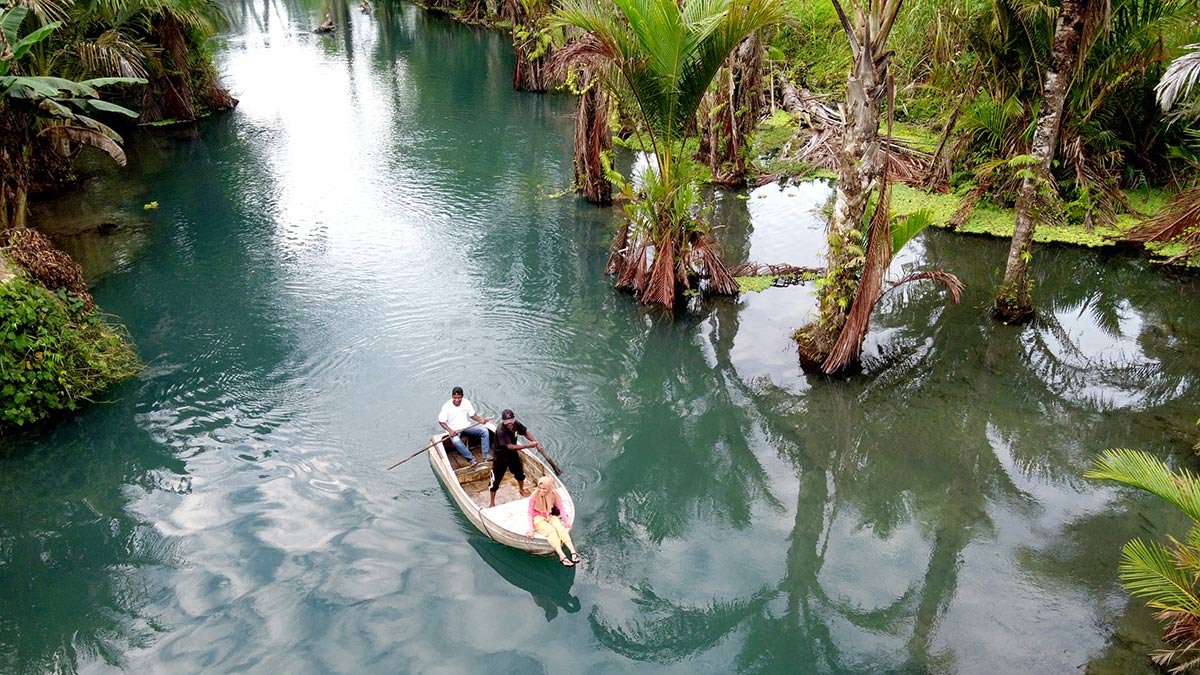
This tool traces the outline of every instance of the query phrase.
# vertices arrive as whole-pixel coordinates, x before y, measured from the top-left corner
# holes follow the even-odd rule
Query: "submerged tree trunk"
[[[835,198],[829,225],[826,277],[818,293],[819,319],[796,332],[802,365],[809,368],[824,367],[842,331],[859,288],[859,282],[867,257],[867,243],[864,239],[864,222],[871,194],[879,186],[884,166],[880,150],[879,121],[881,107],[888,90],[888,70],[892,54],[885,50],[885,42],[902,0],[888,0],[871,6],[872,16],[865,15],[862,7],[852,6],[856,13],[852,24],[837,0],[832,0],[851,44],[852,64],[846,87],[846,101],[842,110],[844,123],[842,143],[837,151],[838,171]]]
[[[189,77],[188,48],[182,23],[168,12],[154,20],[153,32],[162,53],[149,67],[149,81],[143,93],[141,121],[154,122],[170,120],[188,121],[196,119],[192,89]]]
[[[1082,37],[1088,0],[1063,0],[1056,27],[1050,62],[1045,79],[1042,100],[1030,153],[1034,159],[1033,175],[1023,178],[1018,192],[1013,236],[1002,283],[997,290],[994,308],[997,318],[1006,322],[1023,321],[1033,314],[1028,266],[1035,227],[1034,217],[1037,204],[1050,178],[1050,167],[1055,153],[1065,99]]]
[[[730,186],[745,184],[746,162],[750,137],[763,111],[763,50],[757,32],[742,42],[731,54],[716,77],[718,88],[707,93],[700,112],[700,147],[697,158],[709,166],[715,183]]]
[[[211,64],[194,61],[186,29],[180,20],[168,11],[153,21],[153,33],[160,49],[159,56],[148,63],[149,81],[143,92],[141,122],[192,121],[208,110],[224,110],[234,107],[238,102],[221,83]]]
[[[605,166],[612,149],[612,133],[609,124],[609,109],[607,97],[592,73],[583,69],[579,77],[584,88],[579,98],[575,127],[574,148],[574,179],[576,191],[584,196],[590,203],[603,205],[612,204],[612,183],[606,175]]]

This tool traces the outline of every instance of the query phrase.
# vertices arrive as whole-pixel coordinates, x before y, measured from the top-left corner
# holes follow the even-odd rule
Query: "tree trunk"
[[[584,89],[579,98],[575,127],[574,152],[574,178],[576,190],[593,204],[606,205],[612,203],[612,183],[605,174],[605,157],[612,152],[612,133],[609,124],[609,110],[607,97],[591,73],[585,70],[580,73],[581,83]]]
[[[1035,227],[1033,211],[1040,198],[1039,193],[1047,184],[1058,138],[1063,108],[1083,32],[1087,0],[1063,0],[1056,27],[1049,67],[1046,74],[1042,100],[1030,153],[1035,160],[1033,175],[1023,179],[1018,192],[1013,235],[1002,284],[997,290],[994,308],[997,318],[1005,322],[1023,321],[1033,315],[1028,266]]]
[[[513,86],[516,91],[547,92],[547,80],[545,76],[548,59],[552,51],[552,46],[540,47],[540,34],[535,27],[514,26],[514,51],[515,57]],[[525,39],[516,37],[523,27],[527,31]]]
[[[154,21],[153,30],[158,45],[162,50],[161,55],[150,64],[149,82],[144,91],[141,122],[155,122],[171,120],[190,121],[196,118],[193,102],[193,94],[189,78],[188,48],[182,25],[169,11]]]
[[[739,186],[745,183],[746,164],[745,160],[751,135],[763,110],[763,51],[756,32],[742,42],[731,54],[717,76],[717,89],[706,94],[701,110],[701,127],[700,147],[697,158],[709,166],[715,183],[728,186]]]
[[[879,120],[880,108],[887,90],[887,71],[891,53],[884,53],[882,41],[874,45],[866,29],[860,26],[852,43],[854,56],[846,87],[846,101],[842,110],[843,134],[841,146],[837,151],[838,169],[835,197],[829,228],[826,278],[818,293],[819,319],[797,332],[802,364],[809,368],[818,368],[824,364],[845,324],[858,288],[860,275],[865,263],[867,243],[863,236],[866,212],[871,194],[879,184],[883,168],[880,155]]]

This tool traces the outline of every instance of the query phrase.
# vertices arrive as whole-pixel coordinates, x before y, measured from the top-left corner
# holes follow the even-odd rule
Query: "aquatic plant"
[[[695,119],[701,100],[726,57],[744,39],[759,29],[785,19],[784,3],[774,0],[695,0],[678,4],[671,0],[565,0],[552,22],[576,27],[585,33],[563,58],[589,64],[623,105],[627,105],[638,121],[637,135],[643,138],[642,146],[651,148],[652,167],[643,178],[642,189],[623,188],[634,200],[613,241],[607,272],[616,276],[617,286],[631,288],[643,303],[673,307],[678,290],[690,288],[706,278],[708,291],[731,295],[737,288],[716,247],[709,224],[700,217],[695,164],[684,149],[686,141],[695,135]]]

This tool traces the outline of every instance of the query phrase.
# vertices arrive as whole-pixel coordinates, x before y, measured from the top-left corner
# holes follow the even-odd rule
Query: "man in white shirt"
[[[464,393],[461,387],[455,386],[452,390],[452,396],[442,407],[438,416],[439,425],[450,435],[450,440],[462,457],[471,465],[478,464],[461,435],[475,436],[479,438],[484,461],[492,460],[490,431],[483,425],[489,419],[479,417],[470,401],[464,398]]]

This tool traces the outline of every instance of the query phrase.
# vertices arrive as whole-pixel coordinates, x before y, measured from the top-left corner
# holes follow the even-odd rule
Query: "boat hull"
[[[525,536],[528,527],[527,498],[514,497],[516,490],[515,482],[511,475],[506,477],[498,496],[497,507],[487,507],[487,488],[491,475],[491,465],[489,461],[475,467],[455,466],[465,464],[459,456],[448,454],[448,436],[441,434],[430,438],[429,460],[432,468],[455,504],[477,530],[489,538],[507,546],[536,555],[557,555],[543,535],[537,533],[532,540]],[[574,504],[565,487],[545,461],[530,450],[519,450],[524,466],[528,484],[531,488],[540,476],[545,475],[553,479],[568,517],[574,519]],[[506,501],[499,499],[502,494],[508,497]]]

